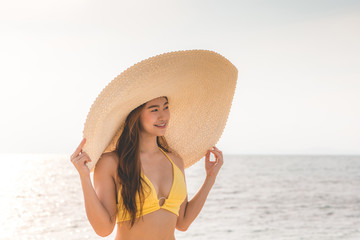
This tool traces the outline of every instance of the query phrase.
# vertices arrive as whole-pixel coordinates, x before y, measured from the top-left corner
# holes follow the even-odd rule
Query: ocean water
[[[222,168],[201,212],[186,232],[175,231],[176,240],[205,240],[216,239],[239,240],[298,239],[317,240],[360,239],[360,156],[233,156],[225,154]],[[0,194],[0,240],[21,239],[114,239],[115,231],[109,237],[102,238],[96,235],[86,217],[81,187],[79,177],[68,156],[60,155],[1,155]],[[203,159],[185,171],[189,197],[190,200],[201,186],[205,178],[204,159]]]

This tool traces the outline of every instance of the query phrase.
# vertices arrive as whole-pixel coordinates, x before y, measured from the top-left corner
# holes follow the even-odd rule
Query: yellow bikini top
[[[156,191],[153,185],[143,172],[141,170],[141,174],[144,179],[149,185],[151,189],[147,196],[145,190],[145,198],[143,207],[143,211],[142,216],[152,212],[159,210],[160,208],[165,209],[179,216],[179,212],[180,206],[186,198],[187,194],[187,190],[184,176],[182,172],[173,162],[165,152],[159,147],[159,148],[166,156],[170,161],[172,165],[173,171],[173,179],[172,186],[168,198],[162,197],[158,200]],[[121,186],[118,192],[118,202],[117,207],[118,211],[117,216],[117,222],[125,221],[131,219],[129,214],[126,210],[125,218],[123,218],[123,213],[125,210],[122,203],[121,192]],[[138,193],[136,196],[137,209],[136,218],[140,217],[140,203]],[[163,205],[160,206],[161,199],[165,199]],[[145,184],[144,188],[148,187]]]

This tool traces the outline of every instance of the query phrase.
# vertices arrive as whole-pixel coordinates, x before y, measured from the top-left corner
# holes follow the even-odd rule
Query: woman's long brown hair
[[[130,112],[125,121],[123,130],[117,142],[115,152],[117,153],[119,160],[117,169],[119,182],[121,189],[121,194],[122,200],[125,210],[123,213],[123,217],[125,217],[126,211],[131,214],[131,227],[134,225],[136,218],[137,211],[136,194],[138,194],[140,201],[140,217],[142,214],[143,206],[145,197],[143,183],[150,187],[141,176],[141,165],[139,153],[140,123],[140,116],[146,103],[144,103]],[[157,145],[166,152],[171,152],[166,140],[164,136],[157,136]],[[168,100],[166,96],[166,100]]]

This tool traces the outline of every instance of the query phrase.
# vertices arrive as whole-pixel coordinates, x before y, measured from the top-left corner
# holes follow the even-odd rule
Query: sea
[[[176,240],[330,240],[360,240],[360,156],[292,155],[228,155],[224,154],[224,163],[199,215],[185,232],[175,231]],[[48,155],[44,154],[30,155],[7,154],[0,156],[0,240],[27,239],[62,239],[66,240],[93,239],[114,239],[116,229],[109,237],[102,238],[95,233],[86,217],[83,195],[78,173],[70,161],[70,155]],[[203,158],[185,171],[189,201],[195,195],[202,185],[206,175]]]

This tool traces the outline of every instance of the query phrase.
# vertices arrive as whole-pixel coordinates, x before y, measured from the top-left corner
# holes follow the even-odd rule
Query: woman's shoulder
[[[117,152],[107,152],[102,154],[97,162],[95,167],[95,171],[107,172],[108,173],[113,174],[115,173],[117,168],[118,162],[118,157],[116,153]],[[115,169],[115,172],[114,171]]]

